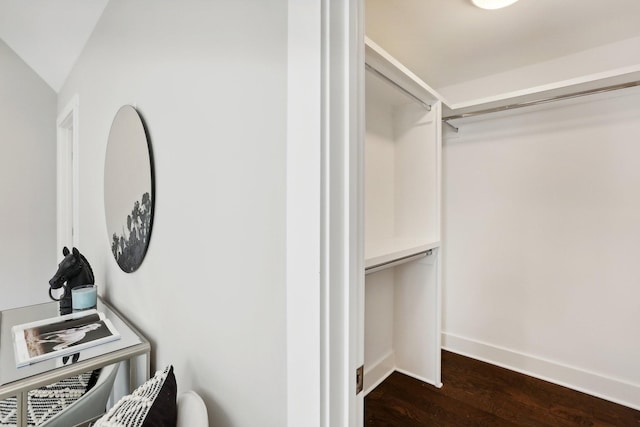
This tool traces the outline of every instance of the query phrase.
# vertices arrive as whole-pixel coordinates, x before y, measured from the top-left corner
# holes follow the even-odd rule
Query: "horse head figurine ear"
[[[72,309],[71,291],[74,287],[82,285],[94,284],[94,277],[93,272],[86,258],[73,246],[71,253],[65,245],[62,252],[64,258],[59,264],[56,272],[49,282],[49,295],[52,300],[56,301],[60,301],[60,314],[66,314],[71,313]],[[57,298],[53,297],[52,290],[64,288],[64,291],[61,297]]]

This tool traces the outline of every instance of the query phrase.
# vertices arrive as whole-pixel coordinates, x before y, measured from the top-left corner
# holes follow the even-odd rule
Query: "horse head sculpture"
[[[70,253],[68,247],[64,247],[62,252],[65,258],[59,263],[57,271],[53,277],[49,280],[49,295],[52,300],[56,301],[60,301],[60,315],[72,313],[71,290],[77,286],[93,284],[95,281],[92,269],[85,257],[74,247]],[[64,293],[58,298],[53,297],[52,290],[64,288]]]

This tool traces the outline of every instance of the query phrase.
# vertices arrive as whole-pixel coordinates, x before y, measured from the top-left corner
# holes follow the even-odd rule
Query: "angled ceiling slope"
[[[583,0],[522,0],[510,7],[496,11],[485,11],[472,6],[470,0],[404,0],[400,2],[389,2],[385,0],[366,0],[366,34],[435,88],[439,88],[566,55],[616,41],[640,35],[640,0],[587,1]],[[0,38],[42,77],[56,92],[60,90],[104,10],[109,0],[0,0]]]
[[[80,54],[109,0],[2,0],[0,4],[0,38],[39,75],[55,92],[59,91]]]

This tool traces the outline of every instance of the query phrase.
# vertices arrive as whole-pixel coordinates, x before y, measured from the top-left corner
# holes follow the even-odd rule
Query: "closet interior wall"
[[[443,235],[447,242],[443,255],[445,289],[443,301],[443,346],[448,349],[629,406],[640,410],[640,342],[633,338],[635,325],[640,324],[640,274],[636,265],[640,255],[640,145],[636,144],[640,128],[640,88],[636,87],[526,109],[460,120],[460,133],[445,131],[443,153]]]

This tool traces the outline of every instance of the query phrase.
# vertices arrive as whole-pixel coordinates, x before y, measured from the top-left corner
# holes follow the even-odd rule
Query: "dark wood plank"
[[[543,426],[558,427],[584,426],[617,427],[640,427],[640,412],[614,403],[486,363],[449,352],[443,351],[442,364],[443,387],[439,389],[405,375],[395,372],[365,398],[365,427],[397,427],[432,426],[453,427],[466,426],[539,427]]]
[[[501,419],[496,415],[478,408],[465,402],[452,399],[431,386],[399,373],[394,373],[379,387],[368,395],[365,407],[366,426],[446,426],[450,425],[461,426],[500,426],[509,427],[517,425]],[[375,400],[383,404],[377,406],[370,403]]]

